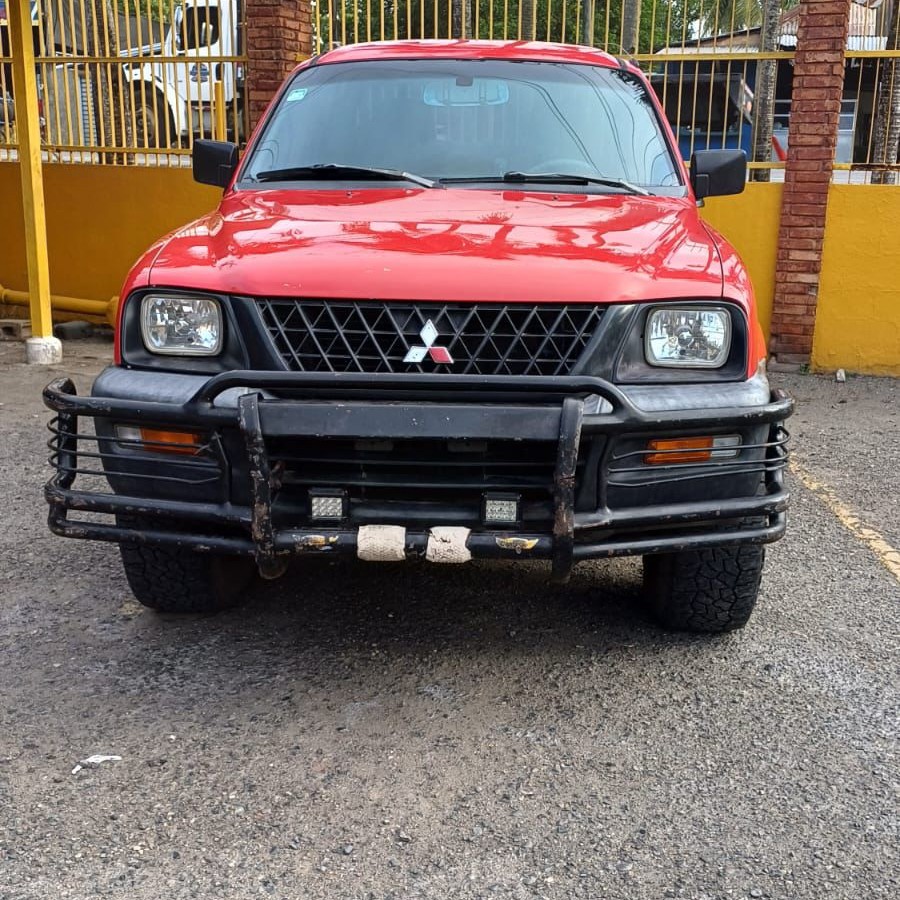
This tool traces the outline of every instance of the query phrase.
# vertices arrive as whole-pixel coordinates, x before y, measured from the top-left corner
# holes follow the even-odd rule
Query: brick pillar
[[[301,61],[311,56],[313,39],[310,0],[245,0],[245,30],[244,34],[247,60],[246,95],[251,129],[255,126],[268,104],[288,73]]]
[[[836,146],[844,72],[844,60],[851,0],[802,0],[800,7],[789,129],[789,145],[779,235],[770,349],[780,364],[796,365],[808,362],[812,348],[827,203]]]

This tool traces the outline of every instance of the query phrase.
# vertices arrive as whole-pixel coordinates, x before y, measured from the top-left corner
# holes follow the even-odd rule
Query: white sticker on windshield
[[[286,98],[286,102],[293,102],[302,100],[308,93],[308,88],[296,88],[289,92]]]

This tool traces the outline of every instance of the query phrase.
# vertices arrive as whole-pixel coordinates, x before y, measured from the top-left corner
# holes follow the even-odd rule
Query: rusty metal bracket
[[[552,578],[555,583],[565,583],[569,578],[574,561],[575,503],[575,492],[576,470],[584,412],[584,400],[568,396],[563,402],[561,410],[556,468],[554,474],[553,495],[554,501]]]
[[[259,416],[259,394],[249,393],[238,397],[239,426],[247,449],[251,487],[251,534],[254,544],[256,561],[261,575],[265,578],[275,578],[283,574],[288,561],[276,553],[274,525],[272,519],[272,495],[273,481]]]
[[[59,410],[58,415],[58,422],[59,436],[57,448],[57,460],[58,479],[57,483],[60,488],[70,489],[74,481],[77,467],[77,452],[78,416],[74,411]],[[61,389],[65,392],[74,396],[77,392],[72,379],[66,378],[61,383]]]

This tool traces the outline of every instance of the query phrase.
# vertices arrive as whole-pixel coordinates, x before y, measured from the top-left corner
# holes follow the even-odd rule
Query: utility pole
[[[468,32],[470,27],[468,4],[467,0],[451,0],[451,10],[452,26],[450,38],[464,39],[471,36]]]
[[[641,0],[623,0],[621,47],[621,52],[627,56],[633,55],[638,52],[641,14]]]
[[[535,39],[536,4],[534,0],[521,0],[519,9],[520,11],[520,39],[526,41],[531,41]]]
[[[581,13],[582,17],[581,30],[581,44],[588,46],[594,46],[595,28],[594,22],[595,14],[595,0],[582,0]]]

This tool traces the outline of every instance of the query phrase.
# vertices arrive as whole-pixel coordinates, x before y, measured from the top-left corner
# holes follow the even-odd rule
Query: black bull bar
[[[211,377],[184,403],[78,396],[70,378],[57,379],[44,388],[44,402],[57,414],[51,425],[50,460],[56,471],[45,487],[51,531],[74,538],[187,546],[200,551],[254,556],[263,575],[281,572],[287,555],[311,551],[357,551],[357,531],[353,528],[275,528],[272,511],[276,484],[266,446],[266,438],[281,435],[375,438],[434,437],[521,438],[556,442],[556,460],[552,485],[553,533],[470,532],[466,545],[474,558],[550,558],[555,581],[565,580],[578,559],[664,552],[746,542],[765,543],[778,539],[784,531],[789,497],[783,482],[787,435],[781,423],[792,413],[793,401],[781,390],[772,391],[769,404],[756,406],[647,412],[637,407],[621,389],[604,380],[586,376],[548,378],[491,376],[476,379],[450,375],[376,375],[235,371]],[[763,460],[755,464],[765,489],[758,496],[649,505],[611,511],[606,505],[588,512],[575,511],[576,466],[582,433],[660,432],[664,437],[680,430],[769,425]],[[160,428],[239,429],[249,470],[251,503],[242,505],[153,498],[73,489],[76,474],[102,474],[80,466],[79,458],[108,458],[96,436],[79,432],[78,417],[98,418]],[[69,519],[69,511],[140,517],[140,527]],[[406,530],[406,555],[423,556],[430,536],[428,530]],[[640,528],[685,526],[669,533],[640,537]],[[218,403],[225,391],[240,390],[232,406]],[[79,450],[79,440],[97,441],[96,454]],[[184,530],[185,523],[208,527],[202,534]],[[736,463],[731,471],[746,475],[748,463]],[[602,464],[608,465],[609,441]]]

